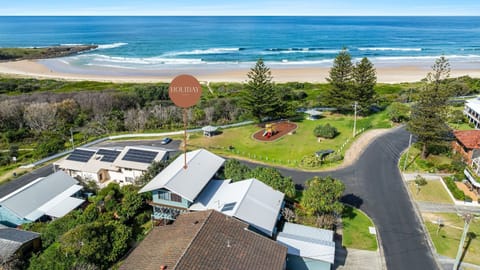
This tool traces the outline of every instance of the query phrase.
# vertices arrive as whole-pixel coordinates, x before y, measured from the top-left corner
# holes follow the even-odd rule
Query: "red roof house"
[[[468,165],[472,165],[472,159],[480,156],[480,130],[457,130],[453,132],[456,139],[452,143],[453,150],[463,156],[464,160]]]

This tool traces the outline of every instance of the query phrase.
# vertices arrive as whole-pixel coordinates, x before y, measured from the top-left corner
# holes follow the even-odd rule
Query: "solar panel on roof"
[[[67,158],[67,160],[75,161],[80,162],[86,162],[96,153],[93,151],[83,150],[79,149],[75,149]]]
[[[154,160],[158,153],[156,152],[142,150],[134,149],[129,149],[122,159],[123,160],[136,162],[143,163],[150,163]]]
[[[120,151],[104,149],[99,149],[97,152],[98,155],[102,155],[102,157],[100,160],[104,162],[112,162],[117,158],[120,153]]]
[[[227,211],[233,210],[234,206],[235,208],[236,202],[232,202],[234,203],[229,203],[225,204],[221,210],[222,212]]]

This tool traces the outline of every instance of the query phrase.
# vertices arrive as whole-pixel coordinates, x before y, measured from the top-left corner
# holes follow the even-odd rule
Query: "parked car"
[[[171,138],[167,137],[165,138],[163,138],[161,142],[162,146],[163,145],[169,144],[172,140]]]

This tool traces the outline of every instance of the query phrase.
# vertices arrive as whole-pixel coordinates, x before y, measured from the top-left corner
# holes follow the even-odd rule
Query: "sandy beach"
[[[119,82],[170,82],[175,75],[186,73],[196,76],[200,81],[219,82],[244,82],[248,79],[246,75],[249,69],[247,67],[227,68],[223,69],[215,68],[210,69],[202,67],[186,68],[166,71],[160,70],[156,71],[134,72],[129,72],[121,69],[117,72],[113,69],[107,68],[92,70],[87,74],[82,72],[58,70],[41,63],[42,60],[21,60],[23,61],[5,62],[0,63],[0,74],[14,76],[39,78],[43,79],[85,80]],[[306,82],[321,83],[325,82],[329,71],[329,67],[301,66],[290,65],[292,66],[271,67],[272,72],[275,82]],[[383,83],[390,83],[411,82],[420,81],[431,70],[428,66],[417,64],[408,65],[400,64],[389,66],[376,66],[377,72],[378,82]],[[473,77],[480,77],[480,68],[473,68],[469,67],[460,69],[452,67],[451,77],[456,77],[466,75]]]

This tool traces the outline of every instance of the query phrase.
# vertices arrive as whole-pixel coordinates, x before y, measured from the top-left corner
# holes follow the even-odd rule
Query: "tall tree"
[[[261,122],[264,117],[275,117],[277,114],[277,110],[279,107],[279,102],[280,100],[274,90],[274,85],[272,81],[273,77],[272,77],[270,68],[266,66],[263,60],[259,59],[251,70],[247,74],[249,80],[243,92],[241,106],[260,122]]]
[[[450,65],[447,59],[443,56],[436,60],[432,68],[432,72],[428,73],[423,90],[419,93],[418,100],[412,109],[410,120],[407,127],[409,131],[418,137],[418,141],[422,144],[422,157],[425,158],[429,155],[429,146],[440,143],[446,139],[449,129],[445,122],[447,115],[447,104],[449,91],[448,86],[448,80],[450,73]]]
[[[327,79],[331,86],[326,93],[325,98],[325,103],[329,105],[337,108],[341,111],[347,111],[351,110],[351,104],[352,96],[351,91],[353,80],[352,76],[353,70],[352,58],[345,47],[336,57],[333,64],[332,68],[330,69],[329,76]]]
[[[357,62],[353,70],[353,78],[354,82],[353,93],[353,101],[358,101],[360,106],[360,110],[363,114],[368,113],[370,106],[373,104],[375,96],[375,92],[374,88],[376,84],[377,79],[376,75],[376,71],[372,63],[365,56],[358,64]]]

